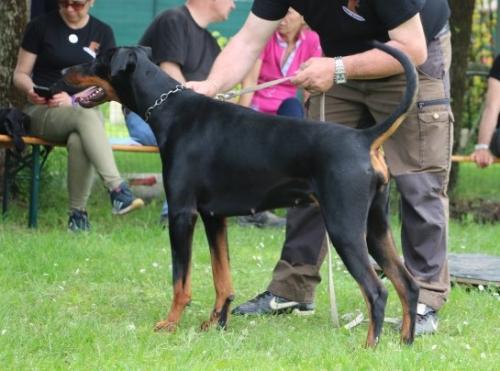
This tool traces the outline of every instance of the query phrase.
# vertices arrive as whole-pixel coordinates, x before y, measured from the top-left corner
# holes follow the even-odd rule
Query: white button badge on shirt
[[[78,41],[78,36],[75,34],[70,34],[68,37],[69,42],[73,44],[76,44]]]

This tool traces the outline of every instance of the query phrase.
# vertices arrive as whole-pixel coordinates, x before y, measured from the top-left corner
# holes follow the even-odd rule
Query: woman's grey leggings
[[[32,134],[48,141],[67,144],[68,154],[68,166],[67,171],[68,175],[69,205],[70,209],[84,210],[91,191],[94,166],[108,190],[112,190],[119,186],[122,181],[114,159],[112,150],[105,132],[103,122],[98,109],[88,109],[68,107],[51,108],[41,105],[28,104],[23,111],[31,117],[31,130]]]

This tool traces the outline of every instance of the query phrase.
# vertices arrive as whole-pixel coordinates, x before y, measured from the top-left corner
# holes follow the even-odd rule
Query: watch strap
[[[335,84],[342,84],[347,82],[345,71],[345,68],[342,57],[336,57],[334,58],[335,64],[335,74],[334,78]]]

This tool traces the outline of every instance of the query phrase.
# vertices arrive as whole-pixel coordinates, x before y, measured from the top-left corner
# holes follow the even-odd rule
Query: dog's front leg
[[[172,260],[173,282],[173,299],[170,311],[166,320],[158,322],[155,327],[155,331],[164,330],[171,332],[175,331],[185,306],[188,305],[191,299],[191,264],[192,242],[194,228],[197,216],[193,213],[185,213],[173,214],[170,209],[169,228]]]
[[[214,217],[202,215],[211,254],[211,261],[214,284],[216,295],[214,307],[209,319],[201,324],[201,330],[207,330],[217,323],[220,328],[226,328],[229,315],[230,305],[234,297],[231,279],[227,238],[227,229],[225,217]]]

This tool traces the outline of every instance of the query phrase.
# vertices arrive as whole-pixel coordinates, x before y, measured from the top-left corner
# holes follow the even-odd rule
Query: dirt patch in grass
[[[455,219],[463,220],[469,218],[473,218],[474,221],[482,223],[494,223],[500,221],[500,201],[485,200],[480,198],[467,200],[454,200],[450,202],[450,216]]]

